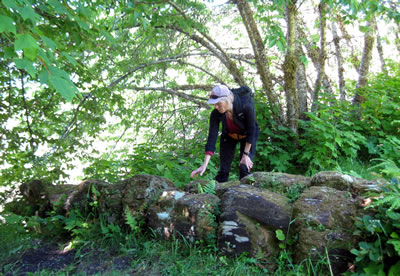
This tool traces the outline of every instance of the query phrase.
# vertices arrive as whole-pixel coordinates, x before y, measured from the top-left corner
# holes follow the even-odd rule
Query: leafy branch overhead
[[[203,153],[210,106],[205,103],[212,87],[219,82],[233,88],[243,85],[249,86],[255,94],[258,121],[261,129],[257,169],[310,171],[335,166],[341,157],[396,159],[398,140],[398,96],[396,80],[400,45],[399,8],[394,1],[352,1],[348,0],[308,1],[230,1],[217,5],[209,1],[130,1],[115,3],[111,1],[0,0],[0,54],[2,87],[0,93],[0,157],[3,183],[12,183],[35,176],[48,175],[49,179],[63,181],[72,170],[92,165],[108,172],[134,173],[131,156],[146,164],[150,159],[140,159],[138,153],[172,154],[171,159],[191,167],[179,158],[193,160]],[[76,162],[86,164],[74,169]]]

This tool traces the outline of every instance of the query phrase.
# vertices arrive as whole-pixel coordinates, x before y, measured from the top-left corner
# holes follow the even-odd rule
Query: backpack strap
[[[243,121],[244,119],[243,106],[245,102],[252,103],[254,102],[253,97],[253,93],[251,89],[247,86],[242,86],[240,87],[235,89],[231,89],[231,90],[234,95],[234,108],[239,119]]]

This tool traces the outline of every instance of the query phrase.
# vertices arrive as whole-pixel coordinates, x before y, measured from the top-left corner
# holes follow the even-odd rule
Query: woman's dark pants
[[[237,143],[240,143],[240,160],[241,160],[246,143],[245,139],[236,140],[227,135],[222,135],[220,139],[220,169],[215,179],[219,182],[224,182],[228,181],[230,171],[233,159],[235,154],[236,148]],[[240,164],[239,168],[240,174],[240,179],[250,174],[247,168],[244,164]],[[256,152],[256,141],[251,147],[249,156],[252,161]],[[258,134],[257,132],[257,136],[255,140],[257,141]]]

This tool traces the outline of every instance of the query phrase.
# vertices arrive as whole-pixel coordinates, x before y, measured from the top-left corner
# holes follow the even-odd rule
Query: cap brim
[[[205,103],[210,104],[215,104],[222,100],[222,98],[218,98],[216,99],[210,99]]]

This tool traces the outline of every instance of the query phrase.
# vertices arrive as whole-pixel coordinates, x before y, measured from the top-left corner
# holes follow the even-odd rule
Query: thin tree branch
[[[255,57],[257,71],[261,80],[263,88],[265,92],[268,99],[269,104],[272,111],[272,115],[279,124],[283,123],[283,118],[280,105],[278,99],[274,93],[272,89],[272,82],[271,73],[268,64],[268,59],[265,52],[265,46],[263,42],[262,38],[255,21],[253,12],[248,2],[244,0],[236,0],[232,2],[236,4],[247,32]]]
[[[190,101],[197,104],[201,107],[208,109],[210,109],[210,106],[204,101],[208,100],[206,98],[190,95],[170,89],[162,87],[142,87],[132,86],[128,86],[125,88],[141,91],[158,91],[165,92],[170,95],[176,96]],[[212,90],[212,86],[207,86],[208,90]]]
[[[204,38],[194,34],[190,34],[179,28],[170,26],[170,28],[185,34],[195,41],[199,43],[208,49],[216,55],[227,68],[233,77],[235,81],[240,85],[245,85],[245,80],[243,75],[239,69],[236,65],[230,58],[223,48],[213,39],[205,33],[195,28]],[[189,19],[184,12],[176,5],[171,0],[167,2],[176,10],[186,19]]]
[[[340,100],[344,102],[346,98],[345,82],[344,75],[344,69],[343,65],[344,63],[342,54],[340,46],[340,36],[339,38],[337,31],[336,24],[337,23],[333,22],[331,23],[332,29],[333,40],[335,47],[336,55],[338,70],[338,76],[340,95]]]
[[[191,63],[182,61],[178,61],[178,63],[187,65],[195,68],[198,69],[203,72],[215,79],[215,80],[221,84],[225,84],[224,81],[215,75],[210,73],[209,71],[203,68],[201,68],[201,67]]]
[[[166,59],[162,59],[139,65],[131,69],[126,73],[124,75],[113,81],[106,87],[108,88],[112,88],[120,82],[125,79],[130,75],[136,71],[152,65],[168,62],[177,61],[176,58],[164,58]]]
[[[30,113],[26,100],[25,93],[24,74],[23,70],[20,70],[21,75],[20,79],[21,83],[21,89],[23,98],[23,102],[25,110],[25,121],[26,121],[29,134],[29,143],[31,147],[32,153],[33,151],[34,153],[35,147],[33,139],[33,132],[31,126],[30,119]]]
[[[150,144],[153,143],[154,138],[156,137],[160,129],[162,129],[169,120],[174,116],[177,111],[189,108],[194,108],[192,107],[180,107],[182,108],[175,109],[171,112],[170,116],[164,121],[154,134],[150,140]]]

